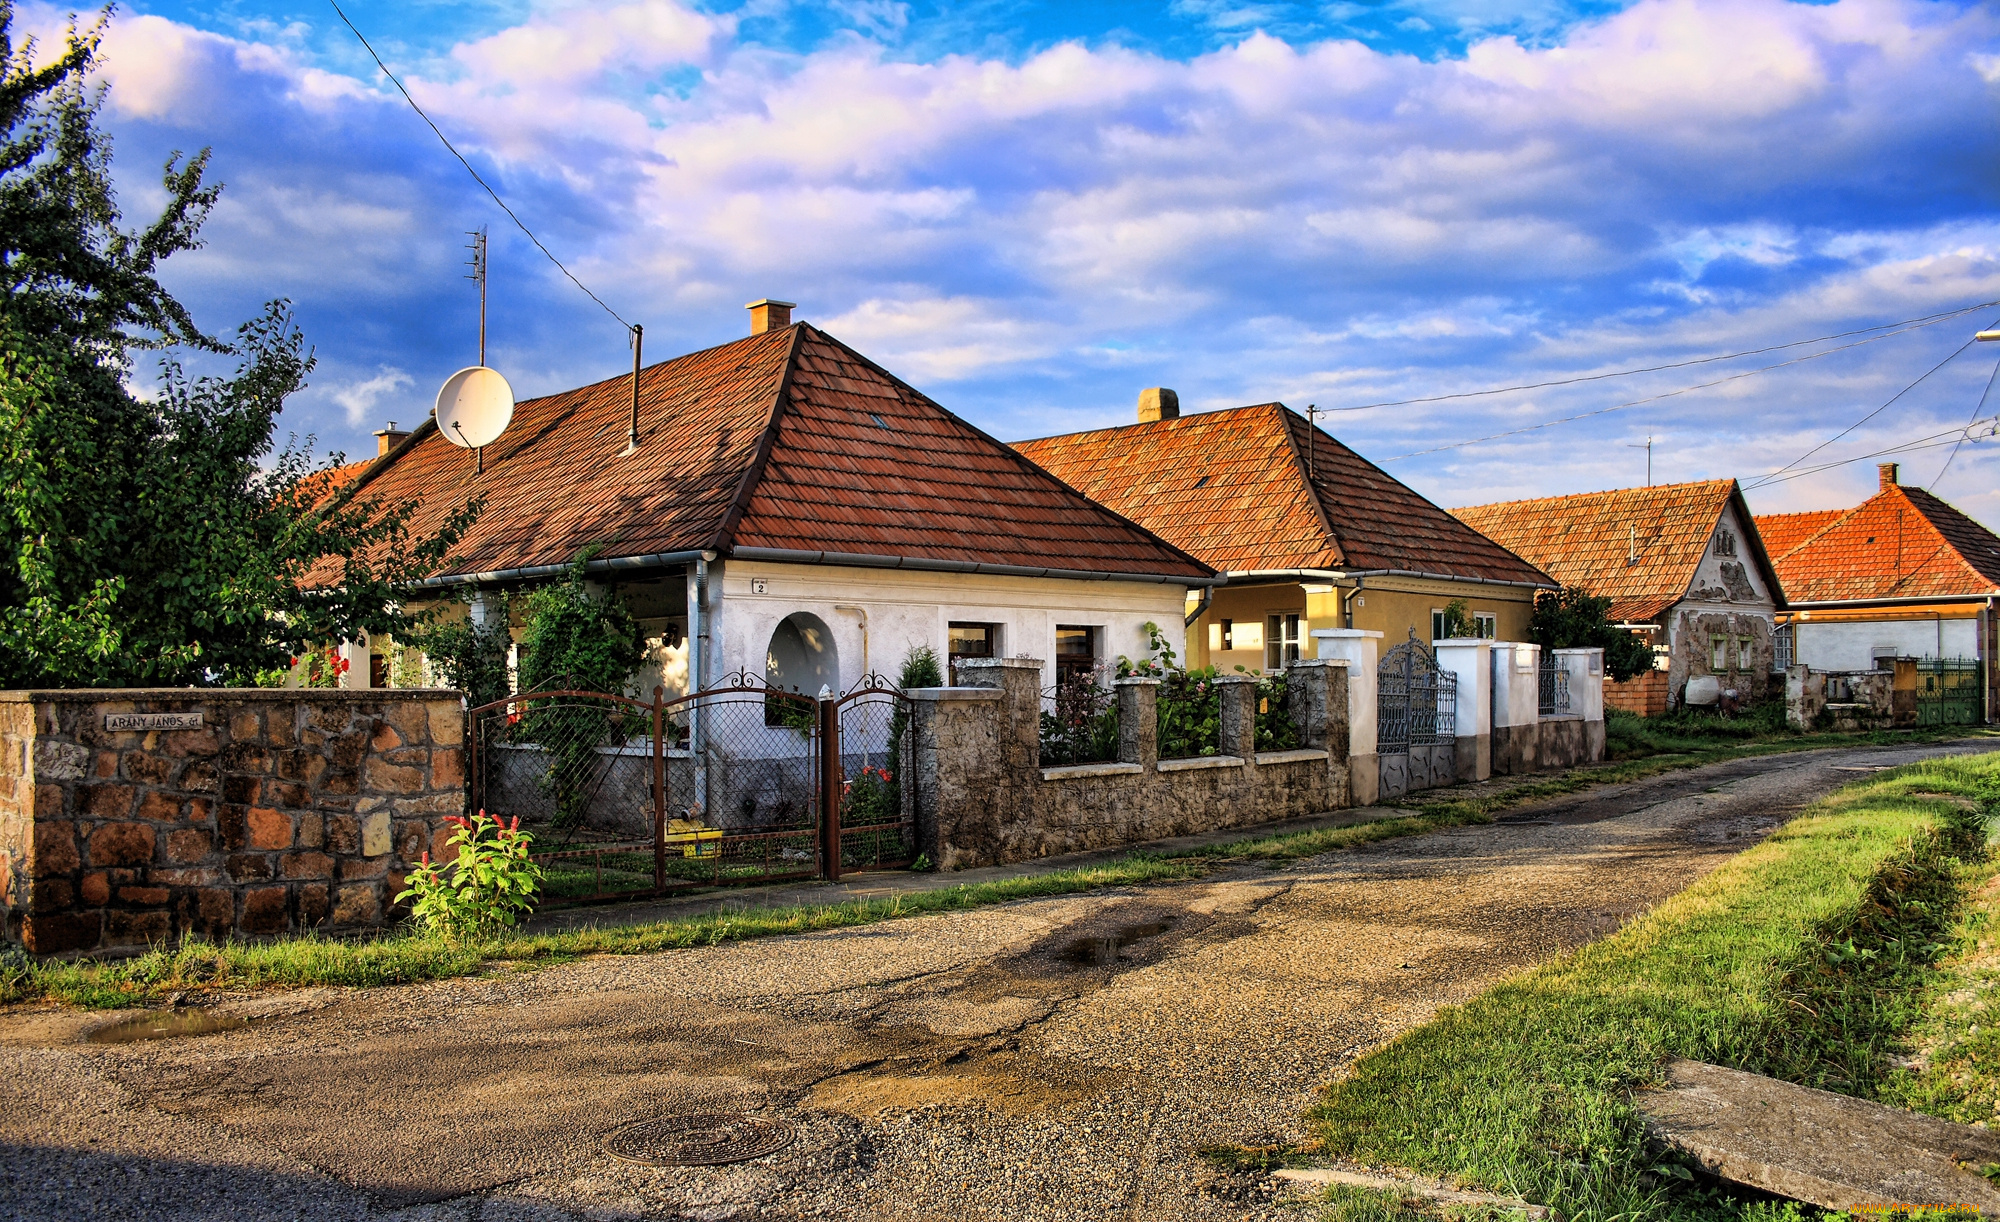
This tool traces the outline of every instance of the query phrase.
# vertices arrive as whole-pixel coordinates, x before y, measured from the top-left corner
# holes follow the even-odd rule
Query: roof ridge
[[[1333,551],[1337,563],[1345,563],[1347,552],[1344,539],[1334,525],[1325,505],[1315,478],[1315,465],[1307,461],[1301,453],[1294,421],[1302,419],[1280,401],[1269,405],[1283,430],[1293,461],[1293,477],[1303,485],[1309,501]],[[1316,438],[1309,424],[1305,442],[1316,453]]]
[[[1273,407],[1286,407],[1281,401],[1274,400],[1260,403],[1202,410],[1153,421],[1132,421],[1122,424],[1022,439],[1005,445],[1016,446],[1040,442],[1052,442],[1141,428],[1176,425],[1185,422],[1201,421],[1234,413]]]
[[[1450,511],[1455,514],[1485,509],[1623,495],[1654,493],[1668,490],[1706,488],[1718,491],[1725,487],[1735,485],[1737,481],[1732,477],[1718,477],[1713,479],[1617,488],[1493,502],[1458,507]]]

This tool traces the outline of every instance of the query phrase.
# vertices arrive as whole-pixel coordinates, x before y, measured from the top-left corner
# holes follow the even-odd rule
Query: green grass
[[[1653,1081],[1665,1057],[1690,1057],[1861,1095],[1880,1093],[1890,1080],[1890,1056],[1922,1014],[1962,908],[1970,861],[1984,858],[1987,819],[2000,808],[2000,753],[1927,762],[1888,772],[1831,797],[1621,932],[1499,986],[1361,1059],[1350,1076],[1330,1088],[1313,1115],[1328,1154],[1450,1177],[1557,1207],[1569,1222],[1760,1215],[1770,1209],[1698,1185],[1648,1155],[1628,1088]]]

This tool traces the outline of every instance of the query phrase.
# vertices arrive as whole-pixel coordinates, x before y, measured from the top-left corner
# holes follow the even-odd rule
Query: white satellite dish
[[[478,449],[496,440],[510,423],[515,401],[510,385],[500,373],[488,367],[475,366],[458,371],[445,382],[438,395],[434,413],[440,432],[456,446]]]

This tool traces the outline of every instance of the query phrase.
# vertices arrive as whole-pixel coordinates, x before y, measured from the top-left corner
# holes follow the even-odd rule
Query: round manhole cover
[[[636,1123],[617,1130],[606,1139],[605,1148],[611,1156],[622,1161],[653,1166],[706,1166],[742,1162],[784,1149],[796,1139],[796,1129],[784,1120],[741,1113],[703,1113],[660,1118]]]

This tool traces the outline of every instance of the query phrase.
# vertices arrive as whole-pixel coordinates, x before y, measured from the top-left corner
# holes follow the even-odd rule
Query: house
[[[1735,480],[1712,480],[1499,503],[1453,510],[1460,519],[1540,567],[1560,582],[1612,600],[1611,617],[1622,626],[1645,635],[1654,647],[1656,671],[1622,684],[1606,683],[1607,703],[1652,716],[1689,701],[1706,705],[1730,690],[1750,699],[1764,696],[1774,667],[1773,630],[1785,594]]]
[[[742,672],[809,695],[850,688],[871,672],[893,673],[914,646],[962,657],[1096,658],[1144,650],[1148,621],[1177,630],[1188,593],[1218,580],[1209,566],[1078,493],[825,332],[791,318],[787,303],[758,301],[749,337],[647,367],[631,374],[519,403],[507,430],[479,455],[448,443],[431,419],[390,445],[352,485],[354,494],[416,504],[412,533],[427,533],[473,496],[485,503],[451,565],[429,584],[470,592],[474,616],[492,615],[494,592],[559,578],[588,547],[587,578],[617,590],[648,636],[650,660],[631,688],[647,695],[658,682],[674,696]]]
[[[1789,639],[1791,659],[1819,671],[1860,671],[1882,668],[1886,659],[1903,657],[1976,663],[1982,693],[1980,720],[1990,720],[1997,683],[1992,662],[2000,639],[2000,537],[1924,489],[1900,485],[1898,463],[1879,464],[1878,493],[1851,509],[1758,516],[1757,520],[1789,599],[1778,619]]]
[[[1315,628],[1356,628],[1384,633],[1384,650],[1412,637],[1428,642],[1442,636],[1445,608],[1461,599],[1480,636],[1524,640],[1536,592],[1555,584],[1542,571],[1434,505],[1279,402],[1181,415],[1175,391],[1158,387],[1142,393],[1135,424],[1020,442],[1014,448],[1071,486],[1227,574],[1226,586],[1202,589],[1187,610],[1189,664],[1274,670],[1311,653],[1307,635]]]

